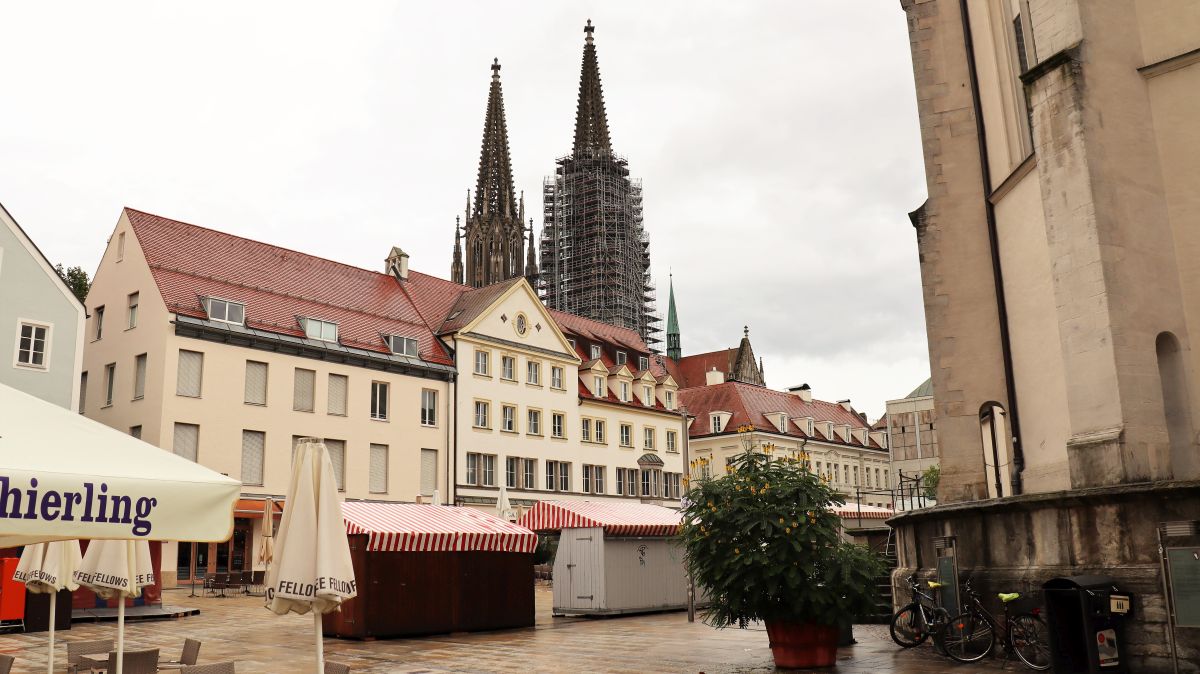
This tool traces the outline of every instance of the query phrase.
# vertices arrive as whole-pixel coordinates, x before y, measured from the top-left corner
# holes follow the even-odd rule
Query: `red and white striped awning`
[[[678,534],[682,520],[679,511],[656,505],[622,502],[572,501],[539,501],[519,519],[518,524],[535,531],[549,531],[567,528],[603,527],[607,534],[621,536],[673,536]]]
[[[343,502],[342,509],[348,534],[368,534],[368,551],[434,552],[443,551],[489,551],[531,553],[537,545],[537,536],[529,529],[469,507],[363,502]]]
[[[868,505],[860,505],[853,503],[847,503],[841,506],[837,506],[833,509],[840,517],[846,520],[857,519],[887,519],[893,517],[896,513],[892,509]]]

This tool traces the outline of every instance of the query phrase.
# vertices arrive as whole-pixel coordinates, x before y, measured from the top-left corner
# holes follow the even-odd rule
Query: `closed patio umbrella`
[[[117,666],[116,674],[121,674],[123,664],[125,599],[139,596],[143,588],[154,584],[155,576],[148,541],[108,540],[96,540],[90,542],[75,577],[77,583],[90,589],[103,599],[116,599],[118,607]]]
[[[268,570],[273,559],[274,544],[273,529],[274,501],[269,498],[265,500],[262,527],[262,539],[259,554],[259,561],[263,563]]]
[[[47,673],[53,674],[56,618],[56,595],[59,590],[73,591],[79,587],[73,578],[75,571],[80,567],[82,557],[78,540],[70,540],[26,545],[13,577],[16,581],[25,583],[26,587],[32,593],[50,593]]]
[[[324,670],[322,614],[338,609],[344,600],[357,596],[356,585],[349,546],[333,466],[324,444],[312,438],[301,438],[297,444],[284,511],[274,550],[275,564],[268,570],[266,607],[280,616],[292,611],[302,614],[312,611],[314,616],[316,643],[316,673],[322,674]]]

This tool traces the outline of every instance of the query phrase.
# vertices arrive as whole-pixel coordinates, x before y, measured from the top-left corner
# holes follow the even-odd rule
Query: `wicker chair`
[[[234,662],[230,661],[224,662],[185,667],[181,669],[181,674],[235,674],[235,667]]]
[[[9,674],[15,661],[15,657],[8,655],[0,655],[0,674]]]
[[[326,661],[324,665],[324,674],[350,674],[350,669],[348,665]]]
[[[198,657],[201,645],[200,641],[188,638],[186,638],[179,660],[168,660],[160,661],[158,665],[158,669],[178,669],[188,666],[192,666],[198,664]]]
[[[123,663],[122,670],[123,674],[156,674],[159,657],[159,649],[147,649],[143,650],[125,651],[123,655]],[[117,670],[118,657],[116,652],[110,652],[108,657],[107,672],[114,674]]]
[[[72,674],[79,671],[80,657],[86,655],[106,654],[113,650],[115,643],[113,639],[102,639],[98,640],[76,640],[67,641],[67,671]]]

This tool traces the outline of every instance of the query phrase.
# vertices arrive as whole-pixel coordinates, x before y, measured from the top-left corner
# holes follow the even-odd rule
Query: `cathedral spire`
[[[492,74],[483,134],[474,208],[475,215],[483,217],[490,216],[506,217],[520,222],[515,206],[514,189],[500,76],[500,64],[496,58],[491,66]]]
[[[671,274],[669,284],[669,302],[667,322],[667,356],[673,360],[678,361],[682,358],[681,349],[681,337],[678,323],[676,306],[673,288],[673,274]]]
[[[537,288],[537,282],[539,273],[537,265],[534,233],[533,226],[533,219],[529,219],[528,236],[528,246],[527,257],[525,265],[525,275],[536,292]]]
[[[586,36],[583,56],[573,154],[576,159],[611,155],[612,150],[593,35],[594,27],[589,18],[584,30]]]
[[[451,279],[454,283],[463,284],[463,270],[460,227],[460,217],[456,216],[455,238],[454,245],[451,275]]]

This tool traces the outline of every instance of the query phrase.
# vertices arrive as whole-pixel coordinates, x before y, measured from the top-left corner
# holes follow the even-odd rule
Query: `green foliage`
[[[62,279],[81,303],[85,302],[88,293],[90,289],[90,281],[87,272],[80,267],[76,266],[64,270],[64,266],[60,263],[55,266],[55,270]]]
[[[937,465],[932,465],[923,472],[922,476],[923,492],[925,497],[936,500],[937,496],[937,488],[940,481],[940,467]]]
[[[725,475],[695,482],[687,492],[682,537],[687,561],[697,583],[706,589],[711,603],[706,618],[714,627],[745,626],[751,621],[774,619],[837,625],[874,610],[876,578],[884,572],[883,561],[867,548],[843,542],[839,534],[840,520],[831,506],[843,504],[845,499],[820,478],[807,469],[803,460],[773,459],[770,454],[748,451],[734,457]]]

